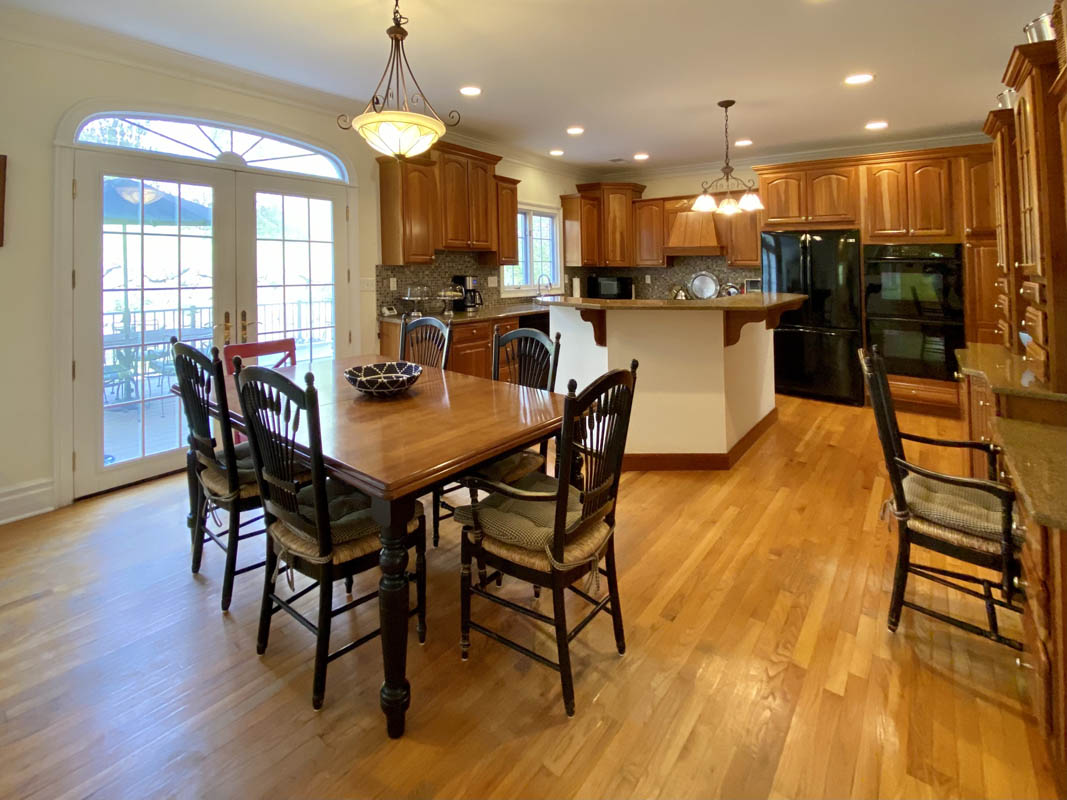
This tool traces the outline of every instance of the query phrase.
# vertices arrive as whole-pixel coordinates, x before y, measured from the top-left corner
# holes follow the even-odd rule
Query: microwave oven
[[[586,281],[586,297],[593,299],[634,299],[634,285],[633,278],[625,277],[607,277],[587,276]]]

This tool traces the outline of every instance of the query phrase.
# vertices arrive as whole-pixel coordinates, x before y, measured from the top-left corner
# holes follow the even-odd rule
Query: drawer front
[[[1046,312],[1031,306],[1025,310],[1024,318],[1021,322],[1022,327],[1035,341],[1043,346],[1047,346]]]
[[[1024,651],[1019,657],[1017,663],[1025,672],[1032,710],[1042,734],[1047,735],[1051,732],[1052,722],[1051,703],[1053,694],[1051,685],[1049,659],[1045,646],[1039,638],[1031,616],[1024,612],[1022,616],[1023,638]]]
[[[499,329],[500,334],[502,335],[518,328],[519,326],[519,322],[518,318],[507,318],[497,321],[496,325]]]
[[[1044,382],[1048,382],[1048,354],[1045,348],[1033,341],[1027,343],[1024,356],[1027,365],[1033,372],[1038,379]]]
[[[1026,300],[1032,303],[1045,304],[1045,289],[1044,284],[1034,281],[1024,281],[1020,287],[1019,292]]]
[[[458,325],[454,324],[453,331],[453,344],[464,344],[472,342],[481,341],[489,342],[492,337],[492,325],[488,322],[480,321],[482,322],[466,323]]]
[[[1000,312],[1003,316],[1008,317],[1010,313],[1010,302],[1008,296],[1005,294],[999,294],[997,297],[994,305]]]
[[[1010,350],[1012,349],[1012,339],[1011,326],[1007,321],[1002,319],[997,321],[997,329],[1002,341],[1004,347]]]
[[[1009,294],[1009,288],[1008,279],[1005,275],[994,280],[994,285],[998,292],[1002,294]]]

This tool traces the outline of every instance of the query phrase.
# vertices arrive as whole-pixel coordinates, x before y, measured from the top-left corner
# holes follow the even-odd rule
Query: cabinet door
[[[997,264],[997,248],[992,241],[985,243],[968,243],[965,247],[965,265],[964,288],[966,300],[967,326],[967,341],[990,343],[999,343],[1001,339],[997,326],[998,321],[1005,316],[996,305],[998,297],[1001,293],[996,283],[1002,274]]]
[[[580,203],[581,266],[600,266],[599,232],[600,222],[600,202],[594,198],[582,197]]]
[[[1033,81],[1026,81],[1020,89],[1015,110],[1016,128],[1016,146],[1018,165],[1020,221],[1020,240],[1019,253],[1021,266],[1027,274],[1043,274],[1043,259],[1039,199],[1038,172],[1040,166],[1036,162],[1036,122],[1034,112]]]
[[[737,213],[729,218],[729,238],[727,244],[727,261],[730,266],[739,267],[761,267],[761,211]]]
[[[605,189],[602,196],[603,209],[602,255],[604,266],[633,266],[632,194],[629,190]]]
[[[964,217],[965,237],[993,236],[996,232],[997,224],[995,204],[994,171],[993,157],[990,153],[986,155],[971,155],[963,159],[965,191]]]
[[[663,248],[664,223],[663,218],[665,203],[661,200],[644,200],[633,202],[635,239],[635,264],[641,266],[663,266],[665,262]]]
[[[471,239],[470,200],[468,185],[468,159],[449,153],[441,153],[440,158],[441,199],[442,211],[442,245],[447,248],[460,249],[469,249]]]
[[[866,166],[866,199],[864,212],[864,228],[867,236],[899,236],[907,234],[907,185],[904,164],[895,162]]]
[[[946,159],[907,162],[907,178],[909,233],[913,236],[951,237],[957,228],[953,223],[953,212],[950,189],[950,161]]]
[[[772,225],[776,224],[799,223],[806,221],[804,182],[804,172],[798,171],[789,173],[769,174],[761,177],[761,196],[765,209],[764,217],[767,223]]]
[[[491,343],[483,340],[478,340],[459,344],[453,344],[448,367],[450,371],[458,372],[476,377],[489,378],[491,371]]]
[[[434,225],[437,212],[436,195],[436,173],[433,165],[418,165],[404,162],[401,167],[403,184],[402,191],[402,212],[404,264],[433,264],[435,246]]]
[[[857,171],[854,166],[810,171],[806,173],[807,196],[807,220],[814,222],[853,222],[857,217],[858,193]]]
[[[498,249],[498,260],[500,265],[512,265],[518,263],[517,196],[517,185],[509,181],[503,181],[498,179],[496,183],[497,199]]]
[[[469,211],[470,237],[470,248],[480,250],[490,250],[493,244],[492,230],[496,224],[496,196],[494,186],[494,167],[486,162],[470,158],[468,162],[468,192],[470,207]]]

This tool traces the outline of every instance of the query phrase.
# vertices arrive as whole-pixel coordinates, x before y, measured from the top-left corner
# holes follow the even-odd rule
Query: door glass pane
[[[257,303],[258,337],[260,341],[291,337],[296,340],[298,361],[334,357],[334,323],[335,281],[333,257],[333,201],[260,192],[256,195],[257,263]]]
[[[169,345],[171,335],[209,349],[213,328],[212,259],[213,192],[212,187],[119,176],[104,176],[102,187],[102,301],[101,306],[103,410],[103,466],[182,447],[181,409],[177,399],[169,394],[175,376]]]

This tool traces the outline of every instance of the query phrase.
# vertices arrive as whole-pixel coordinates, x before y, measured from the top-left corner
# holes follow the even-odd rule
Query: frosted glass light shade
[[[730,216],[741,212],[741,208],[737,200],[729,196],[719,202],[717,210],[717,213]]]
[[[764,207],[759,197],[756,193],[749,191],[742,196],[738,204],[741,210],[746,211],[756,211],[763,210]]]
[[[693,201],[692,210],[699,212],[711,212],[716,210],[717,206],[715,199],[710,193],[704,192]]]
[[[429,116],[412,112],[385,110],[378,112],[372,110],[361,114],[352,121],[352,127],[376,150],[389,156],[416,156],[428,150],[445,132],[445,124],[439,120]]]

